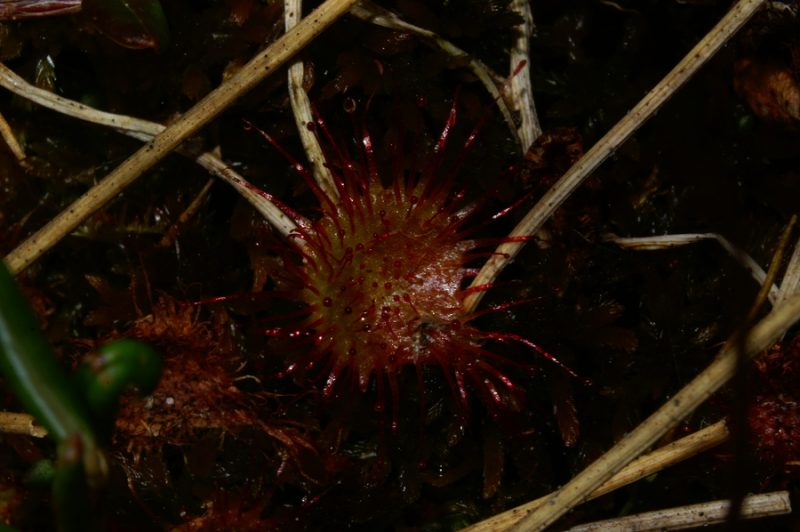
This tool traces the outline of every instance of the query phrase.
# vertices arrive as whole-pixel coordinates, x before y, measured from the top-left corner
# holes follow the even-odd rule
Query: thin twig
[[[593,499],[614,491],[622,487],[654,474],[667,468],[697,455],[726,441],[730,435],[725,419],[715,423],[682,438],[672,442],[650,453],[640,456],[590,494],[589,499]],[[546,500],[546,496],[542,501]]]
[[[716,423],[640,457],[633,461],[589,495],[586,500],[591,500],[616,490],[694,456],[704,451],[722,443],[728,439],[729,433],[726,423],[722,420]],[[554,494],[549,494],[491,517],[464,529],[463,532],[487,532],[507,529],[528,513],[536,509],[548,500]]]
[[[325,157],[323,153],[316,134],[308,126],[314,122],[310,101],[304,87],[305,67],[303,61],[297,60],[290,65],[288,71],[288,88],[290,101],[298,132],[307,157],[312,167],[314,177],[318,185],[329,198],[339,197],[332,173],[325,163]],[[302,17],[302,0],[284,0],[284,14],[285,28],[287,32],[294,28]]]
[[[37,425],[33,417],[26,413],[0,412],[0,433],[27,435],[32,437],[41,438],[47,436],[47,431],[44,427]]]
[[[509,236],[509,241],[498,246],[495,253],[485,264],[471,284],[472,288],[490,285],[504,268],[520,251],[525,244],[524,239],[536,234],[543,224],[553,213],[596,168],[646,121],[722,46],[728,41],[766,0],[739,0],[714,28],[621,120],[555,183],[512,231]],[[470,312],[475,309],[486,291],[474,291],[465,298],[463,304],[465,311]]]
[[[145,142],[150,141],[153,137],[166,129],[164,125],[130,116],[116,114],[98,110],[81,103],[60,96],[32,85],[0,62],[0,86],[43,107],[78,119],[112,128],[121,133]],[[273,227],[286,237],[296,229],[294,221],[270,200],[270,196],[250,183],[210,151],[197,156],[188,153],[184,154],[192,158],[203,168],[224,180],[258,210]],[[302,240],[293,241],[298,245],[303,245]],[[180,146],[177,151],[184,153]]]
[[[511,73],[510,86],[511,99],[514,109],[518,114],[520,121],[518,133],[524,152],[528,149],[542,133],[534,103],[530,72],[530,59],[529,54],[530,40],[533,30],[533,18],[529,0],[513,0],[509,9],[522,17],[523,22],[517,27],[510,54],[510,69]]]
[[[170,226],[161,239],[158,244],[161,247],[167,248],[171,246],[175,240],[179,232],[186,224],[197,212],[203,204],[215,180],[212,178],[207,181],[199,192],[195,196],[187,208],[181,213],[176,221]]]
[[[581,502],[600,485],[649,447],[659,438],[683,419],[731,378],[735,372],[739,347],[748,356],[753,356],[767,348],[800,318],[800,293],[788,299],[784,304],[776,308],[754,326],[744,341],[727,342],[713,362],[694,379],[604,455],[590,465],[559,490],[537,509],[529,514],[513,527],[514,531],[540,530],[551,524],[562,515]]]
[[[567,532],[593,532],[597,531],[610,532],[637,531],[637,532],[671,530],[708,526],[725,522],[731,507],[729,499],[690,505],[633,515],[571,527]],[[789,514],[792,510],[788,490],[770,493],[751,495],[744,498],[740,515],[741,519],[754,519]]]
[[[10,270],[15,273],[21,271],[52,247],[81,223],[178,146],[186,139],[214,118],[233,102],[286,62],[295,54],[352,7],[359,0],[327,0],[305,18],[292,30],[284,34],[265,50],[259,53],[230,78],[207,95],[161,133],[125,161],[117,168],[9,254],[5,260]]]
[[[142,139],[149,140],[163,131],[165,127],[160,124],[125,115],[110,113],[98,110],[76,101],[65,98],[31,84],[0,62],[0,85],[15,94],[41,106],[69,116],[112,128],[124,133],[135,132],[145,135]]]
[[[797,292],[800,287],[800,239],[798,239],[791,257],[788,264],[782,280],[777,298],[776,304],[780,304],[793,294]]]
[[[745,327],[748,327],[760,312],[771,291],[778,274],[778,270],[782,267],[784,253],[789,241],[792,232],[797,222],[797,216],[793,215],[781,235],[773,253],[766,275],[764,283],[761,287],[744,320]]]
[[[496,73],[481,61],[473,57],[467,52],[430,30],[417,26],[406,21],[391,11],[375,4],[369,0],[364,0],[350,11],[352,15],[368,22],[390,29],[411,33],[421,38],[424,43],[433,48],[437,49],[454,58],[464,62],[483,85],[496,102],[511,132],[515,137],[523,152],[528,149],[519,135],[518,128],[510,110],[498,86],[502,86],[505,82],[504,78]]]
[[[12,129],[2,114],[0,114],[0,134],[11,152],[20,164],[23,165],[26,158],[24,151],[17,140]]]
[[[756,282],[763,286],[767,275],[765,271],[746,253],[719,234],[715,233],[691,233],[687,234],[675,234],[644,237],[621,237],[611,234],[606,235],[603,239],[626,249],[641,250],[663,250],[688,245],[707,240],[714,240],[735,260],[747,271]],[[779,300],[779,288],[773,284],[769,291],[769,300],[774,306]]]

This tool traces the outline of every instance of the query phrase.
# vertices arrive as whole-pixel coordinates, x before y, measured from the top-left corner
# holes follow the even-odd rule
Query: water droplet
[[[362,328],[363,331],[367,332],[371,330],[371,326],[369,323],[365,323]]]
[[[323,305],[326,307],[331,307],[333,302],[331,298],[329,297],[327,297],[323,299]]]
[[[362,243],[358,243],[357,245],[356,243],[355,249],[358,251],[360,251],[364,249],[364,245]]]
[[[348,306],[344,308],[344,313],[347,314],[351,314],[352,312],[352,308]]]

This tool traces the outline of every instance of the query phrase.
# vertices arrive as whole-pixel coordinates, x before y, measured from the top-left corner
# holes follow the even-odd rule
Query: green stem
[[[53,503],[58,529],[62,532],[84,532],[96,529],[89,493],[90,491],[84,466],[86,457],[82,439],[77,435],[73,435],[58,444],[58,458],[52,485],[53,497]]]
[[[59,444],[71,435],[80,434],[86,451],[95,447],[96,440],[88,413],[59,364],[50,346],[41,332],[35,315],[5,265],[0,261],[0,369],[16,398]]]
[[[0,371],[17,399],[47,430],[58,446],[58,464],[53,481],[53,495],[60,530],[87,530],[91,517],[88,486],[101,483],[108,473],[104,455],[98,447],[88,411],[62,370],[50,346],[39,329],[36,317],[6,266],[0,261]]]

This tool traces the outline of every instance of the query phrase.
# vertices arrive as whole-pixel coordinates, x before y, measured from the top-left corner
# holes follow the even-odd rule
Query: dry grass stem
[[[793,294],[797,293],[800,286],[800,240],[798,240],[795,246],[791,257],[788,264],[781,283],[776,303],[780,304]]]
[[[763,4],[765,0],[739,0],[722,19],[644,98],[576,163],[544,195],[509,235],[511,241],[504,243],[497,247],[496,252],[486,263],[473,281],[471,287],[477,287],[492,283],[507,264],[520,252],[526,242],[520,240],[536,234],[545,222],[554,212],[591,173],[663,105],[710,57],[714,55]],[[476,308],[485,292],[477,290],[464,299],[464,307],[468,312]]]
[[[710,502],[666,509],[581,525],[568,529],[569,532],[591,532],[600,531],[607,532],[673,530],[707,526],[723,523],[727,518],[731,503],[727,499]],[[791,504],[788,490],[769,493],[746,496],[742,502],[741,519],[754,519],[787,514],[791,513]]]
[[[751,357],[767,348],[800,318],[800,293],[791,297],[782,305],[776,308],[754,326],[744,341],[727,342],[716,358],[707,368],[611,449],[575,477],[538,508],[523,518],[513,529],[518,531],[525,530],[540,530],[551,524],[562,515],[586,499],[589,494],[649,447],[670,429],[679,423],[699,405],[714,393],[734,375],[737,364],[737,349],[741,346],[745,355]]]
[[[0,135],[11,152],[20,164],[24,165],[24,161],[26,158],[24,151],[17,140],[10,125],[9,125],[4,116],[0,113]]]
[[[19,272],[51,248],[80,224],[194,133],[214,118],[239,97],[247,92],[288,60],[352,7],[359,0],[327,0],[295,26],[263,51],[259,53],[230,78],[211,92],[161,133],[139,150],[62,212],[10,253],[5,260],[11,272]]]
[[[482,62],[472,56],[467,52],[432,31],[407,22],[394,13],[368,0],[364,0],[352,9],[351,14],[363,20],[386,28],[413,34],[421,38],[424,43],[431,47],[441,51],[457,60],[464,61],[466,66],[472,71],[496,102],[510,130],[515,137],[523,152],[528,149],[519,134],[517,125],[507,104],[498,87],[505,83],[505,79],[497,74]]]
[[[726,441],[730,434],[725,419],[720,421],[682,438],[674,441],[648,454],[640,456],[590,494],[587,500],[596,498],[647,477],[697,455]],[[546,496],[542,501],[546,500]]]
[[[314,122],[310,101],[304,86],[305,68],[303,61],[295,61],[288,68],[288,89],[290,101],[298,132],[300,138],[317,184],[331,199],[339,196],[331,171],[325,164],[325,157],[323,153],[316,134],[307,127]],[[302,17],[302,0],[284,0],[284,14],[285,28],[287,32],[294,28]]]
[[[761,310],[771,291],[778,276],[778,271],[782,266],[784,253],[788,245],[791,234],[797,221],[797,216],[793,215],[781,235],[773,253],[764,283],[760,288],[754,301],[744,321],[744,327],[748,327],[757,316]]]
[[[78,102],[60,96],[31,84],[0,62],[0,85],[18,96],[51,110],[86,121],[112,128],[124,133],[140,133],[139,140],[149,140],[163,131],[165,127],[160,124],[125,115],[110,113],[98,110]]]
[[[195,159],[197,163],[208,171],[221,178],[235,188],[251,205],[255,207],[271,226],[285,237],[296,230],[297,226],[292,217],[283,212],[272,200],[272,196],[250,183],[219,158],[207,152],[202,154]],[[297,238],[294,243],[299,246],[306,245]]]
[[[735,246],[721,235],[716,233],[692,233],[688,234],[677,234],[646,237],[621,237],[611,234],[605,236],[605,240],[624,248],[643,251],[648,250],[661,250],[684,246],[707,240],[714,240],[735,260],[746,270],[759,285],[763,286],[767,277],[767,273],[747,253]],[[774,306],[779,300],[779,288],[773,284],[768,293],[769,300]]]
[[[81,120],[105,126],[142,141],[147,142],[166,129],[164,125],[134,117],[101,111],[34,86],[30,84],[0,62],[0,86],[43,107]],[[241,195],[258,210],[275,229],[285,236],[296,229],[296,223],[270,200],[268,195],[251,184],[214,154],[207,152],[199,155],[186,154],[194,159],[203,168],[227,182]],[[183,153],[179,147],[178,152]]]
[[[523,21],[516,29],[516,33],[510,52],[510,64],[511,76],[509,90],[513,108],[519,116],[520,124],[517,130],[523,150],[526,151],[542,133],[534,102],[530,73],[530,59],[529,54],[530,40],[533,30],[533,18],[529,0],[513,0],[509,8],[522,17]]]
[[[34,419],[31,415],[24,413],[0,412],[0,433],[25,435],[43,439],[47,434],[47,430],[43,427],[36,424]]]
[[[725,421],[723,420],[702,429],[690,435],[675,441],[648,454],[641,456],[633,461],[589,495],[587,501],[599,497],[651,475],[718,445],[727,440],[730,435]],[[464,529],[464,532],[488,532],[498,530],[504,530],[516,523],[520,518],[537,508],[547,501],[551,494],[539,498],[491,517]]]
[[[172,245],[180,231],[186,224],[199,210],[202,206],[214,182],[214,178],[208,180],[194,198],[188,207],[180,214],[178,218],[169,228],[159,242],[158,246],[166,248]]]

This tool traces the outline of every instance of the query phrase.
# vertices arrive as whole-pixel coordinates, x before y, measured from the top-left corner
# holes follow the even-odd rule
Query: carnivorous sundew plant
[[[464,297],[471,292],[488,290],[491,285],[467,288],[480,258],[504,239],[480,237],[474,235],[480,202],[465,200],[465,192],[455,189],[454,170],[443,163],[448,138],[456,123],[457,103],[453,103],[439,138],[427,156],[417,153],[419,168],[410,167],[398,160],[378,163],[372,137],[362,122],[355,133],[356,154],[333,138],[323,119],[307,126],[319,132],[326,147],[326,166],[332,172],[337,194],[331,196],[316,184],[311,173],[297,162],[292,161],[320,204],[320,213],[310,221],[284,206],[297,225],[297,230],[287,237],[293,253],[284,253],[287,281],[295,287],[288,295],[302,304],[304,310],[291,314],[294,320],[264,330],[268,334],[290,338],[293,355],[285,374],[304,374],[317,367],[324,397],[329,398],[343,382],[365,392],[373,385],[377,390],[377,410],[383,411],[388,396],[392,409],[392,430],[396,430],[403,395],[399,383],[402,372],[413,368],[422,386],[424,367],[438,367],[448,383],[462,416],[468,413],[471,389],[494,411],[519,408],[523,390],[514,382],[513,374],[536,366],[532,363],[515,361],[504,357],[490,344],[520,343],[554,361],[552,357],[532,341],[512,332],[484,331],[473,323],[480,315],[504,310],[521,302],[513,302],[478,311],[464,310]],[[450,166],[459,164],[478,133],[477,127],[468,137],[459,158]],[[394,158],[409,156],[400,145],[388,146]],[[380,172],[387,168],[393,169],[388,177]],[[262,135],[275,145],[271,137],[262,131]],[[496,213],[495,220],[507,212]]]
[[[10,273],[0,270],[0,361],[0,429],[11,430],[5,416],[33,415],[36,431],[0,437],[0,521],[25,530],[52,529],[54,521],[111,530],[455,530],[496,515],[561,487],[628,435],[705,367],[748,314],[779,236],[798,207],[798,2],[769,2],[729,45],[688,50],[728,14],[754,10],[758,0],[578,0],[313,0],[299,1],[189,0],[14,1],[0,3],[0,251]],[[659,441],[665,444],[741,411],[744,447],[760,455],[753,470],[732,483],[720,470],[747,463],[730,450],[706,454],[570,511],[559,528],[619,514],[731,498],[731,486],[754,492],[795,486],[797,391],[783,380],[795,372],[798,341],[790,333],[751,374],[752,390],[728,389],[741,407],[709,401],[693,413],[676,414]],[[782,298],[780,268],[762,314]],[[680,86],[664,105],[653,100]]]

